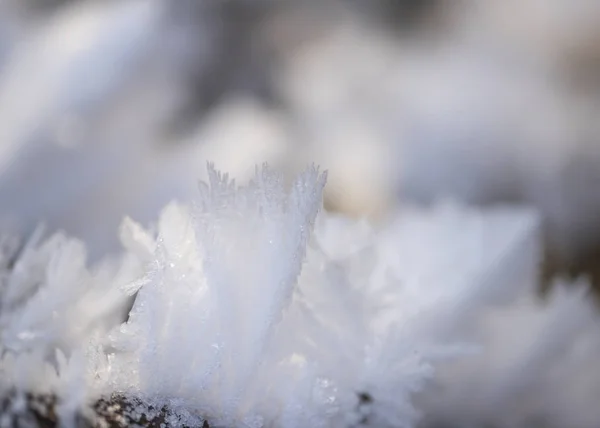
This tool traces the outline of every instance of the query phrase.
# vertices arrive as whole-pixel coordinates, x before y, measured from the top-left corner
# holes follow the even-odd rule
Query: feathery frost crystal
[[[283,178],[264,167],[257,170],[253,181],[246,187],[236,188],[234,181],[209,168],[209,184],[200,184],[200,201],[192,208],[172,204],[162,213],[156,242],[148,233],[136,241],[148,243],[134,250],[141,259],[154,260],[148,275],[129,290],[138,294],[128,322],[113,336],[116,352],[110,361],[112,389],[158,404],[168,397],[172,409],[192,409],[218,426],[352,426],[368,421],[383,426],[411,426],[416,414],[409,402],[410,394],[430,373],[430,367],[421,359],[404,329],[393,320],[383,325],[378,321],[391,310],[379,308],[385,288],[369,290],[369,278],[376,275],[372,257],[350,255],[348,260],[331,260],[319,247],[319,238],[308,245],[320,205],[325,176],[312,167],[294,181],[288,193],[284,189]]]
[[[92,417],[89,406],[101,398],[122,397],[135,404],[125,415],[135,421],[152,409],[163,409],[166,425],[241,427],[414,427],[422,409],[432,416],[444,413],[437,388],[425,388],[440,360],[478,361],[471,344],[481,343],[487,314],[510,310],[510,304],[536,283],[538,255],[538,218],[525,209],[464,210],[447,204],[430,211],[404,210],[388,225],[377,231],[368,224],[320,212],[325,175],[312,166],[286,188],[283,177],[263,165],[248,185],[241,186],[209,165],[208,182],[199,185],[199,197],[194,205],[172,203],[164,209],[155,228],[147,230],[127,218],[120,228],[125,254],[88,269],[83,244],[59,234],[42,243],[40,230],[22,248],[6,237],[1,243],[0,386],[4,395],[16,397],[3,419],[22,414],[25,392],[57,396],[57,411],[64,425],[76,424],[75,414]],[[452,375],[445,361],[434,385],[452,385]]]

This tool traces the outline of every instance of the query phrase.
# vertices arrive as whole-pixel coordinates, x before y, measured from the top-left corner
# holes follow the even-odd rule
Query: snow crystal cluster
[[[0,392],[4,398],[16,392],[20,394],[29,393],[57,395],[60,399],[56,412],[65,422],[72,419],[91,391],[87,386],[93,381],[94,359],[101,341],[93,342],[93,338],[102,338],[124,318],[130,305],[120,288],[141,275],[143,267],[136,258],[126,254],[119,259],[106,260],[90,270],[86,266],[86,251],[83,243],[59,233],[42,242],[43,231],[40,227],[24,245],[20,246],[17,240],[8,235],[1,241],[3,253],[0,262],[0,350],[2,357],[0,365]],[[24,409],[17,406],[14,411],[18,413]]]
[[[193,408],[192,418],[202,416],[217,426],[356,426],[367,421],[378,426],[411,426],[417,414],[410,404],[411,393],[431,374],[427,354],[437,349],[417,346],[403,322],[406,316],[391,303],[379,308],[395,295],[393,279],[370,256],[345,248],[346,255],[338,260],[328,257],[317,234],[311,240],[326,178],[313,167],[295,180],[286,194],[282,177],[264,168],[258,170],[249,186],[236,188],[235,182],[209,168],[209,185],[200,185],[201,198],[193,208],[170,204],[164,211],[158,225],[157,239],[130,223],[126,224],[128,249],[150,263],[147,275],[127,289],[138,293],[127,323],[111,334],[115,353],[110,356],[105,373],[112,389],[159,406],[166,397],[180,418]]]
[[[312,166],[286,188],[283,177],[263,165],[245,187],[209,166],[207,183],[200,182],[199,197],[193,205],[171,203],[163,211],[156,227],[148,230],[126,218],[120,231],[125,254],[88,269],[83,243],[58,234],[42,242],[40,229],[24,246],[7,236],[2,242],[0,337],[0,386],[3,396],[16,395],[2,422],[23,411],[25,393],[43,394],[57,397],[56,411],[64,425],[75,422],[77,414],[93,418],[90,405],[102,398],[127,397],[141,404],[131,412],[139,415],[151,408],[165,409],[167,425],[201,426],[207,420],[212,426],[351,427],[412,427],[424,411],[426,423],[465,418],[451,409],[465,408],[459,400],[477,396],[477,421],[489,422],[490,405],[504,408],[519,423],[551,417],[544,397],[528,394],[542,378],[545,388],[561,386],[551,394],[557,404],[565,393],[591,394],[600,384],[591,377],[576,391],[555,383],[568,376],[577,376],[577,369],[600,345],[598,335],[589,327],[594,315],[578,291],[553,294],[546,309],[530,299],[536,282],[538,256],[538,217],[527,209],[496,209],[480,212],[445,204],[430,212],[406,209],[384,228],[319,212],[326,175]],[[476,374],[479,369],[495,373],[503,387],[490,389]],[[505,334],[507,317],[526,318],[517,331]],[[446,391],[453,379],[475,377],[455,391]],[[523,394],[535,403],[526,410],[517,407]],[[592,427],[594,419],[581,418],[576,427]],[[571,352],[564,351],[573,340],[577,343]],[[544,359],[548,352],[557,359]]]

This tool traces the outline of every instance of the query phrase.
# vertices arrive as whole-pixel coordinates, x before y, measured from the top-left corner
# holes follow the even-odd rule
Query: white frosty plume
[[[148,231],[127,218],[120,235],[126,251],[123,257],[87,269],[84,245],[59,234],[42,243],[38,233],[21,249],[10,239],[0,242],[0,385],[2,394],[33,392],[58,396],[58,412],[65,424],[98,398],[115,394],[137,400],[140,406],[129,413],[133,419],[150,408],[168,408],[165,421],[170,426],[201,426],[204,420],[217,427],[414,427],[423,409],[433,422],[462,408],[479,390],[482,410],[491,403],[510,410],[512,391],[519,392],[519,372],[546,358],[538,351],[569,343],[573,329],[559,330],[556,340],[547,341],[538,333],[552,330],[557,315],[585,314],[586,301],[571,298],[566,306],[553,298],[548,309],[532,303],[520,308],[519,302],[530,302],[536,279],[538,256],[538,217],[528,210],[499,208],[477,211],[445,205],[429,211],[404,209],[393,222],[377,231],[367,223],[319,213],[326,176],[311,166],[287,188],[282,176],[262,166],[248,185],[242,187],[209,165],[208,183],[201,183],[196,205],[171,204],[164,209],[155,230]],[[444,395],[443,390],[427,389],[413,401],[413,397],[434,374],[437,359],[459,360],[435,374],[438,386],[453,388],[464,378],[481,376],[475,370],[487,365],[460,343],[484,343],[487,349],[498,349],[505,323],[493,314],[524,313],[539,321],[520,331],[525,339],[536,334],[541,345],[509,353],[523,362],[501,371],[509,381],[491,385],[471,383],[452,398]],[[539,367],[538,380],[557,367],[559,358]],[[536,415],[553,416],[543,404],[534,409]],[[18,414],[24,400],[14,399],[13,412]],[[577,357],[565,361],[572,369],[578,361],[591,361]],[[584,332],[590,343],[598,343],[591,329]],[[547,378],[564,385],[566,379]],[[479,421],[490,420],[484,411]],[[577,373],[565,367],[560,373]]]
[[[92,356],[101,347],[108,344],[107,332],[120,324],[127,312],[128,298],[120,289],[143,273],[143,265],[129,253],[118,259],[104,261],[92,269],[86,268],[86,250],[83,243],[59,233],[42,242],[42,231],[40,227],[19,251],[18,240],[6,236],[0,240],[0,393],[3,398],[15,392],[19,394],[30,392],[59,395],[60,403],[56,410],[66,424],[89,398],[93,398],[94,365],[97,361]],[[8,411],[3,409],[3,419]]]
[[[123,231],[127,248],[152,266],[147,275],[128,289],[138,294],[128,322],[112,335],[116,352],[110,356],[107,379],[111,382],[109,390],[140,398],[159,407],[168,402],[182,422],[198,423],[200,415],[218,426],[346,427],[359,425],[413,427],[419,413],[411,404],[411,397],[432,374],[432,358],[458,352],[442,345],[470,338],[463,325],[472,321],[483,307],[525,283],[534,282],[535,266],[528,257],[511,257],[522,250],[535,257],[536,217],[527,211],[501,210],[483,215],[448,207],[430,215],[412,211],[379,232],[367,225],[324,214],[317,218],[326,177],[311,167],[285,191],[282,177],[263,166],[248,186],[242,187],[209,167],[209,184],[200,184],[200,199],[194,208],[173,204],[162,211],[156,239],[128,220]],[[446,252],[448,240],[464,240],[464,253]],[[463,260],[464,264],[448,275],[448,265]]]
[[[326,176],[313,167],[297,178],[288,193],[284,189],[283,177],[264,167],[257,170],[252,182],[247,187],[236,187],[235,182],[209,167],[209,184],[200,184],[200,201],[193,209],[173,204],[166,208],[160,219],[157,241],[128,222],[131,236],[136,233],[137,253],[141,259],[152,260],[152,268],[145,280],[136,282],[130,291],[137,291],[137,297],[128,322],[114,336],[117,351],[110,361],[112,389],[158,404],[169,398],[171,408],[192,409],[218,426],[352,426],[367,418],[372,398],[383,411],[380,426],[412,426],[416,413],[410,406],[409,395],[431,371],[408,341],[402,344],[403,329],[391,322],[377,330],[378,315],[387,311],[375,311],[380,296],[354,279],[367,280],[373,265],[330,260],[319,247],[317,239],[307,248],[321,201]],[[380,393],[379,388],[389,383],[383,373],[394,381],[396,394]]]

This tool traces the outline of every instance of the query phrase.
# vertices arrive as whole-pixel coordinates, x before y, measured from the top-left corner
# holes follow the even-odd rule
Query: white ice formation
[[[0,338],[0,386],[5,394],[26,393],[54,394],[59,398],[57,412],[67,426],[78,412],[89,416],[89,404],[114,394],[139,400],[138,416],[146,406],[167,407],[165,424],[201,426],[205,419],[213,426],[242,427],[414,427],[423,413],[432,425],[444,417],[489,422],[496,404],[512,416],[490,422],[509,427],[509,419],[522,423],[570,413],[549,405],[562,398],[548,387],[583,395],[594,391],[595,381],[580,383],[579,363],[593,363],[589,357],[600,344],[591,325],[595,317],[580,293],[553,296],[546,307],[533,299],[539,259],[538,215],[517,207],[470,211],[447,203],[429,211],[405,209],[381,228],[320,211],[326,176],[313,166],[297,177],[288,189],[282,176],[263,166],[244,187],[209,166],[207,183],[201,182],[195,204],[170,203],[163,211],[156,226],[147,230],[127,218],[121,230],[124,255],[88,269],[83,244],[59,234],[43,242],[36,233],[22,249],[8,237],[2,243]],[[591,428],[594,409],[580,402],[574,427]],[[476,394],[480,414],[461,414],[457,409],[467,409]],[[526,409],[513,406],[523,393],[536,402]],[[493,384],[482,379],[482,369],[503,377]],[[6,419],[22,410],[23,401],[15,399]],[[503,332],[507,325],[516,330],[509,345]],[[508,316],[532,320],[516,325]],[[565,359],[564,347],[579,343]],[[463,385],[457,379],[473,379]]]

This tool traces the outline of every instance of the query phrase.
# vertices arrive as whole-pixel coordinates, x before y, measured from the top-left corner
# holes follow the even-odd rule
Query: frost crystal
[[[282,177],[265,166],[257,169],[249,185],[241,186],[209,165],[207,183],[200,183],[198,200],[192,206],[173,203],[164,209],[155,230],[146,230],[128,218],[122,223],[121,240],[126,250],[123,257],[88,269],[83,244],[59,234],[43,242],[39,231],[20,250],[12,239],[1,240],[0,275],[0,386],[3,397],[13,396],[10,414],[22,415],[33,394],[56,398],[56,409],[62,424],[74,423],[76,413],[89,417],[91,404],[97,413],[121,424],[153,420],[168,426],[202,426],[205,421],[216,427],[414,427],[422,409],[430,422],[453,412],[444,406],[478,390],[482,412],[491,405],[511,412],[517,422],[533,420],[513,407],[512,391],[523,394],[532,388],[520,374],[542,353],[567,343],[574,330],[566,327],[554,341],[555,319],[581,313],[575,326],[585,331],[580,353],[570,355],[569,367],[591,355],[593,329],[584,330],[592,316],[567,294],[552,298],[550,308],[539,308],[531,302],[531,289],[535,286],[539,251],[538,217],[527,209],[499,208],[475,212],[444,204],[431,211],[403,209],[393,221],[380,229],[319,211],[326,178],[315,166],[308,169],[287,188]],[[504,372],[507,380],[496,390],[471,382],[452,398],[444,396],[444,387],[452,387],[456,373],[470,374],[461,364],[476,368],[482,364],[472,344],[483,344],[494,350],[503,341],[495,341],[504,324],[495,314],[521,314],[534,322],[519,335],[538,338],[535,346],[519,348],[526,353]],[[534,416],[553,416],[540,405]],[[549,361],[545,367],[556,372],[558,361]],[[435,367],[441,367],[432,384]]]
[[[218,426],[356,426],[368,422],[380,426],[412,426],[417,413],[410,404],[410,396],[432,372],[426,357],[394,308],[384,300],[394,293],[393,282],[374,262],[376,248],[365,241],[364,248],[345,248],[346,257],[326,254],[321,228],[327,228],[324,218],[313,235],[326,177],[313,166],[297,178],[286,192],[283,178],[263,165],[248,186],[236,187],[235,182],[209,167],[209,183],[200,183],[200,199],[194,207],[171,204],[161,215],[156,240],[129,221],[123,230],[130,249],[142,260],[149,260],[151,267],[145,278],[132,284],[128,291],[138,293],[127,323],[112,335],[115,352],[110,359],[112,389],[155,405],[168,402],[171,409],[193,409],[193,417],[204,417]],[[348,239],[341,234],[336,239]]]
[[[123,321],[127,313],[128,297],[119,289],[142,273],[142,265],[129,254],[118,260],[108,260],[90,270],[86,268],[86,253],[84,245],[59,233],[42,242],[39,228],[19,251],[18,245],[5,245],[0,274],[0,392],[4,398],[15,391],[19,394],[27,393],[54,394],[61,397],[56,410],[65,425],[93,394],[97,359],[94,355],[107,341],[108,332]]]
[[[535,235],[536,217],[528,212],[502,210],[492,214],[465,213],[450,206],[429,217],[420,212],[408,212],[382,231],[371,230],[370,226],[325,214],[317,218],[326,177],[313,167],[297,178],[286,192],[282,177],[265,167],[258,169],[249,185],[240,187],[210,166],[208,183],[200,183],[200,199],[194,207],[172,204],[162,212],[156,237],[128,220],[122,230],[127,248],[150,265],[147,275],[126,288],[137,296],[127,323],[111,335],[115,351],[110,360],[111,390],[138,398],[155,407],[168,403],[171,409],[193,410],[192,417],[204,417],[218,426],[360,426],[412,426],[419,413],[411,404],[411,397],[433,373],[432,359],[467,350],[449,346],[472,337],[460,331],[461,323],[473,320],[478,309],[495,297],[485,285],[508,288],[499,272],[510,268],[516,272],[509,282],[530,281],[535,270],[527,259],[512,260],[507,254],[525,249]],[[451,239],[464,240],[464,252],[473,256],[448,277],[448,267],[464,258],[464,254],[446,252],[447,242]],[[423,250],[412,251],[420,239]],[[452,315],[459,308],[462,316]]]

